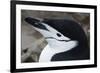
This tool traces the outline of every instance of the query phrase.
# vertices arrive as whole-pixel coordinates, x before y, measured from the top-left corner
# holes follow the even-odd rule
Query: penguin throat
[[[61,41],[68,42],[72,40],[60,40],[53,37],[47,37],[44,39],[54,39],[58,41]]]
[[[75,47],[78,45],[77,41],[63,42],[63,43],[59,42],[57,40],[55,42],[52,42],[52,39],[50,44],[50,39],[48,45],[42,50],[41,54],[40,53],[39,62],[50,62],[53,56],[54,56],[55,54],[57,54],[57,53],[61,53],[61,52],[69,51],[69,50],[73,49]],[[53,40],[54,41],[54,39]],[[57,41],[57,42],[56,42]],[[59,46],[59,47],[58,47]]]

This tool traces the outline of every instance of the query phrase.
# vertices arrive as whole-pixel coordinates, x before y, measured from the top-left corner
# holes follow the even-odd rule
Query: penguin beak
[[[50,31],[41,23],[43,22],[38,19],[33,18],[29,17],[28,17],[24,19],[26,20],[25,21],[35,27],[41,29]]]
[[[29,24],[33,24],[39,22],[39,20],[29,17],[27,17],[26,19],[25,17],[25,21],[29,23]]]

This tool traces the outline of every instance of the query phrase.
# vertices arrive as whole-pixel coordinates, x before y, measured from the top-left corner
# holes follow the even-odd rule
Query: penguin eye
[[[61,37],[61,34],[57,33],[57,36],[60,37]]]

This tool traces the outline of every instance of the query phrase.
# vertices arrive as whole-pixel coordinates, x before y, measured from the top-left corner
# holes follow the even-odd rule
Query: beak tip
[[[28,22],[33,18],[28,17],[24,19],[26,20],[24,21]]]
[[[34,18],[28,17],[24,19],[26,20],[25,21],[31,24],[34,23],[36,23],[40,21],[40,20]]]

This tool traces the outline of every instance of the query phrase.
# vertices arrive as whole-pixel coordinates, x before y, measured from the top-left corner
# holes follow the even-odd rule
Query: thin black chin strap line
[[[59,40],[53,37],[47,37],[44,39],[55,39],[59,41],[61,41],[68,42],[72,40]]]

